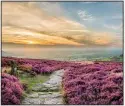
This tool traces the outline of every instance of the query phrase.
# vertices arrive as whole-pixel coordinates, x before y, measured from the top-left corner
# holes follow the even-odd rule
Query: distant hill
[[[123,54],[120,54],[122,55],[112,57],[111,60],[116,61],[123,61]]]
[[[123,60],[123,54],[121,54],[121,55],[109,57],[102,58],[98,58],[98,59],[92,61],[113,61],[122,62]]]
[[[7,53],[9,52],[2,51],[2,56],[7,57],[5,56],[10,56],[10,57],[14,55],[11,53]]]

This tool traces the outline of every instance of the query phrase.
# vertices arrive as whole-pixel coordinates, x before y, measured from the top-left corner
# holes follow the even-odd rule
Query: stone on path
[[[32,104],[30,105],[37,104],[35,105],[40,104],[63,104],[63,97],[61,93],[61,87],[62,77],[64,73],[64,70],[60,70],[56,71],[53,73],[52,74],[49,79],[49,80],[44,83],[39,83],[37,84],[32,88],[33,92],[32,94],[28,94],[26,98],[23,100],[22,104]]]

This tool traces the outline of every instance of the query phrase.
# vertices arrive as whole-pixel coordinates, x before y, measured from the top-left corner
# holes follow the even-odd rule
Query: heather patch
[[[65,71],[63,78],[63,85],[65,102],[68,104],[73,104],[80,105],[78,104],[91,105],[119,105],[123,104],[123,74],[122,63],[114,62],[95,62],[95,64],[79,66],[80,67],[72,67]]]

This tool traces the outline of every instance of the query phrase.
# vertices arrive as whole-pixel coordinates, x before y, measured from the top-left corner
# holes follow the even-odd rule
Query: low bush
[[[64,96],[66,103],[72,105],[122,105],[123,103],[123,67],[121,63],[109,62],[96,62],[95,64],[78,66],[73,68],[74,67],[72,67],[65,71],[63,78],[63,82]]]
[[[32,71],[32,65],[30,64],[24,64],[22,65],[18,65],[17,69],[18,67],[18,71],[19,70],[26,72],[28,72]]]
[[[2,73],[1,78],[1,101],[2,105],[19,105],[21,103],[21,99],[23,92],[23,87],[21,83],[19,82],[18,78],[15,77],[15,76],[4,73]]]

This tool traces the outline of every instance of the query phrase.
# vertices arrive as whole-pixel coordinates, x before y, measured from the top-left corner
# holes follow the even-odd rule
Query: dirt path
[[[33,93],[32,91],[32,94],[28,94],[26,98],[22,101],[22,104],[25,104],[23,105],[28,104],[32,105],[34,104],[38,105],[39,104],[63,104],[63,99],[61,91],[61,87],[62,77],[64,73],[64,70],[59,70],[57,71],[56,71],[53,73],[52,74],[49,79],[49,80],[44,83],[39,83],[35,85],[32,89]]]

